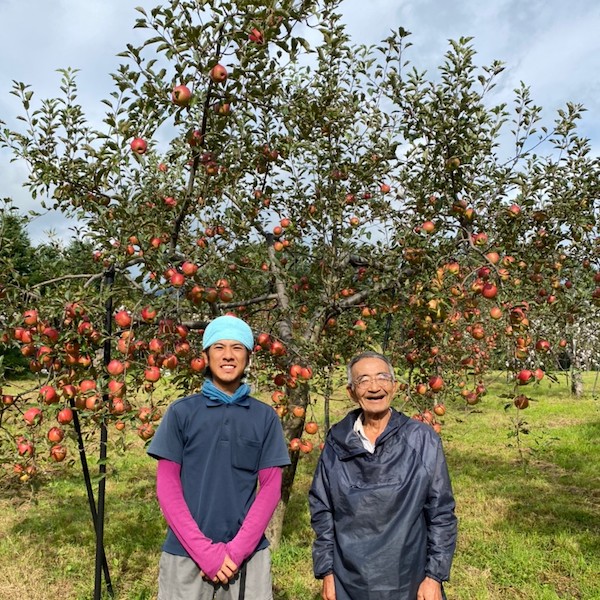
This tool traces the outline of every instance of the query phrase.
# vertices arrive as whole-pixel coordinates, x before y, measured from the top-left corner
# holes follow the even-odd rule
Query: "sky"
[[[448,49],[448,40],[470,35],[477,53],[476,64],[487,65],[497,59],[505,63],[506,68],[495,91],[499,101],[510,101],[512,92],[522,81],[530,87],[533,101],[544,108],[544,120],[550,124],[559,108],[569,101],[580,103],[587,109],[580,124],[580,133],[591,139],[593,154],[600,154],[600,2],[593,0],[452,0],[343,0],[339,8],[353,41],[368,44],[376,43],[400,27],[410,31],[412,45],[408,57],[416,67],[433,75]],[[101,101],[112,89],[111,74],[121,62],[116,55],[130,42],[139,42],[145,32],[132,29],[136,16],[135,5],[151,9],[159,0],[0,0],[0,119],[12,128],[18,127],[19,102],[10,92],[14,80],[30,84],[38,98],[50,98],[59,95],[60,76],[56,69],[71,67],[79,69],[79,99],[89,119],[100,121],[103,113]],[[22,186],[28,175],[25,164],[11,162],[11,154],[0,149],[0,198],[10,197],[23,212],[37,207]],[[51,213],[30,221],[28,232],[34,245],[44,241],[50,231],[62,238],[69,237],[69,225],[61,215]]]

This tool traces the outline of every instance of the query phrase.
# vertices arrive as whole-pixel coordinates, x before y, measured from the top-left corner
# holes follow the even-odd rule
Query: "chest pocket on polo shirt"
[[[261,450],[261,442],[240,437],[238,443],[234,444],[232,448],[232,463],[235,468],[251,471],[256,471],[258,468]]]

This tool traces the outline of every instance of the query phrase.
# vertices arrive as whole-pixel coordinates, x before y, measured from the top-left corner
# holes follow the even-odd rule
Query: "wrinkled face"
[[[369,357],[361,360],[354,365],[351,370],[353,384],[346,387],[350,397],[359,404],[367,418],[385,415],[388,411],[394,396],[397,390],[397,386],[387,364],[381,358]]]
[[[241,343],[235,340],[220,340],[208,348],[203,354],[212,375],[212,381],[215,386],[228,394],[232,394],[239,386],[249,359],[249,353],[246,347]]]

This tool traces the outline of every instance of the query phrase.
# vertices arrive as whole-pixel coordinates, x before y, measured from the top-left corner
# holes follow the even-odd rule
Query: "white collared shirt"
[[[353,429],[359,437],[364,448],[370,453],[374,453],[375,449],[375,445],[369,440],[365,433],[363,423],[363,416],[359,415],[354,424]]]

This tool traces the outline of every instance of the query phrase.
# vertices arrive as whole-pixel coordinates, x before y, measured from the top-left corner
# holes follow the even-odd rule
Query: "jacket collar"
[[[349,413],[338,423],[331,428],[328,438],[328,442],[333,448],[336,454],[340,460],[346,460],[359,455],[368,453],[353,429],[354,423],[363,411],[359,408],[354,410]],[[398,431],[409,419],[407,416],[391,408],[391,417],[384,431],[378,438],[376,443],[376,447]]]

